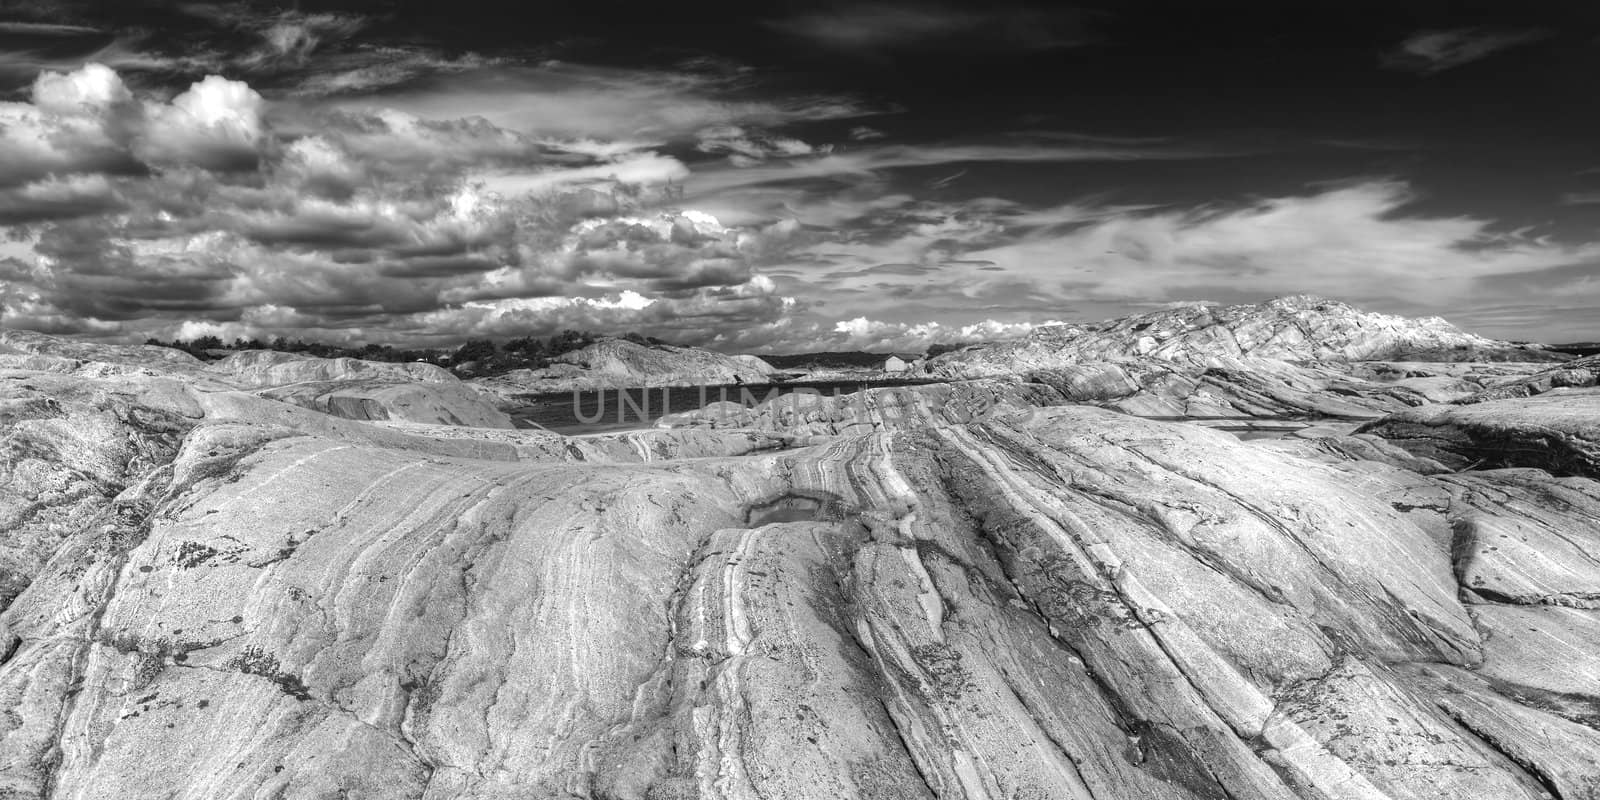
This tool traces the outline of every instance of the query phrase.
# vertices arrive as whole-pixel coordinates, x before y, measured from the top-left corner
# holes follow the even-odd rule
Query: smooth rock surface
[[[356,398],[376,386],[429,392],[459,383],[371,375],[362,367],[269,360],[218,370],[181,362],[143,367],[19,349],[0,369],[0,513],[6,602],[0,621],[0,796],[34,798],[580,798],[622,800],[742,798],[1078,798],[1085,800],[1593,798],[1600,784],[1599,483],[1531,468],[1452,472],[1460,453],[1442,445],[1419,456],[1383,433],[1397,416],[1471,412],[1451,429],[1529,419],[1578,439],[1595,412],[1571,393],[1403,411],[1357,435],[1331,424],[1309,435],[1253,441],[1203,426],[1068,402],[1073,388],[1008,376],[679,414],[656,429],[584,437],[379,416]],[[1291,387],[1326,408],[1362,400],[1326,387],[1385,383],[1380,369],[1293,373],[1239,358],[1226,387]]]

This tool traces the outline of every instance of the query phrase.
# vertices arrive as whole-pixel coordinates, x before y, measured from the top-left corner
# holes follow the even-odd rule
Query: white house
[[[910,364],[898,356],[892,355],[885,360],[884,371],[888,373],[904,373],[910,368]]]

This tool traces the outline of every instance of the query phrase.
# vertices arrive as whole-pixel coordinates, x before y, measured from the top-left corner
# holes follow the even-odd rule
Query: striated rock
[[[1402,667],[1407,679],[1431,694],[1441,710],[1468,732],[1525,769],[1543,785],[1550,797],[1583,798],[1600,796],[1600,733],[1591,725],[1580,724],[1530,709],[1498,692],[1485,679],[1472,672],[1439,665],[1407,665]]]
[[[848,393],[799,392],[769,397],[754,405],[729,401],[711,403],[700,409],[663,416],[656,424],[669,428],[752,429],[804,438],[840,435],[861,435],[931,417],[947,422],[962,423],[989,416],[1022,419],[1032,415],[1040,406],[1059,404],[1066,401],[1059,392],[1042,384],[993,379],[936,384],[879,387]]]
[[[508,428],[513,426],[512,419],[494,405],[492,397],[472,386],[461,382],[447,370],[427,363],[386,363],[347,358],[325,359],[268,351],[242,351],[228,356],[207,369],[224,376],[229,385],[257,391],[261,395],[349,419],[368,420],[395,420],[452,425]]]
[[[450,382],[402,383],[386,381],[335,381],[296,383],[264,389],[258,392],[262,396],[318,410],[339,417],[360,420],[392,420],[478,427],[513,428],[512,418],[496,407],[475,387],[457,382],[452,378]]]
[[[1439,424],[1488,449],[1475,425],[1531,418],[1576,441],[1593,415],[1571,393],[1402,411],[1351,436],[1335,424],[1298,437],[1256,442],[1205,427],[1068,402],[1079,395],[1149,413],[1142,398],[1189,398],[1179,417],[1227,397],[1237,413],[1322,414],[1410,401],[1394,373],[1239,358],[1182,390],[1160,389],[1190,376],[1146,366],[1118,367],[1140,390],[1117,394],[1118,372],[1064,366],[1054,382],[1002,377],[786,398],[675,415],[657,429],[581,437],[410,420],[454,412],[425,404],[468,385],[265,357],[220,369],[178,365],[164,376],[21,358],[0,371],[0,518],[10,598],[0,622],[0,796],[98,798],[517,798],[1078,798],[1082,800],[1448,800],[1594,797],[1600,784],[1599,482],[1527,468],[1452,473],[1460,453],[1444,445],[1420,454],[1384,427],[1409,414],[1482,413]],[[1420,377],[1456,380],[1480,373],[1454,368]]]
[[[208,366],[208,370],[224,374],[230,384],[249,389],[272,387],[298,383],[322,383],[348,380],[435,383],[456,383],[457,379],[447,370],[429,363],[397,363],[377,362],[348,358],[327,359],[273,351],[237,351]]]
[[[1177,419],[1369,419],[1409,407],[1468,399],[1492,386],[1539,372],[1564,355],[1531,346],[1518,346],[1466,334],[1440,319],[1413,320],[1359,311],[1345,304],[1308,297],[1289,297],[1257,305],[1228,307],[1192,306],[1085,326],[1069,325],[1040,328],[1022,340],[974,346],[933,359],[932,372],[950,378],[1019,376],[1052,387],[1067,401],[1091,403],[1141,416]]]
[[[367,420],[396,420],[439,424],[510,428],[512,419],[496,407],[493,395],[461,382],[446,370],[430,364],[415,363],[395,364],[345,358],[329,359],[268,351],[241,351],[207,365],[186,353],[164,347],[84,344],[24,331],[0,331],[0,369],[69,374],[87,378],[129,376],[181,378],[196,389],[211,391],[247,390],[340,417]]]
[[[1522,775],[1502,753],[1485,749],[1472,732],[1460,730],[1392,679],[1385,679],[1363,663],[1350,658],[1319,679],[1288,694],[1276,712],[1275,721],[1292,722],[1308,732],[1333,755],[1356,769],[1377,796],[1400,798],[1463,797],[1536,797],[1543,794],[1539,781],[1533,775]]]
[[[89,381],[57,374],[0,370],[0,517],[0,609],[28,586],[64,543],[113,519],[115,498],[172,460],[184,436],[203,413],[179,382],[165,378],[124,377],[114,381]]]
[[[1408,388],[1353,379],[1333,369],[1307,368],[1276,360],[1223,358],[1208,366],[1181,365],[1155,359],[1121,362],[1098,362],[1028,373],[1028,379],[1058,389],[1066,400],[1092,403],[1140,416],[1170,418],[1262,418],[1291,416],[1369,418],[1387,411],[1425,403],[1427,397]]]
[[[1489,600],[1526,605],[1541,604],[1600,609],[1600,596],[1594,593],[1600,585],[1600,483],[1584,478],[1555,478],[1540,469],[1505,469],[1440,476],[1436,482],[1449,492],[1448,503],[1454,528],[1454,554],[1457,577],[1463,588]]]
[[[186,352],[164,347],[144,345],[135,346],[82,342],[23,330],[7,329],[0,331],[0,354],[29,354],[83,362],[96,362],[145,368],[159,367],[166,370],[178,370],[201,367],[202,362]]]
[[[1516,345],[1465,333],[1440,318],[1412,319],[1361,311],[1343,303],[1310,296],[1293,296],[1254,305],[1222,306],[1194,305],[1087,325],[1060,325],[1037,328],[1023,339],[968,347],[933,359],[929,366],[934,373],[955,377],[977,377],[1052,369],[1090,362],[1145,358],[1209,365],[1213,359],[1261,358],[1294,361],[1317,360],[1352,361],[1498,361],[1551,362],[1568,360],[1568,356],[1536,346]]]
[[[1541,370],[1529,375],[1501,382],[1460,400],[1465,403],[1533,396],[1558,388],[1588,388],[1600,384],[1600,355],[1586,357]]]
[[[1483,401],[1468,405],[1429,405],[1396,413],[1364,426],[1359,432],[1381,436],[1410,451],[1456,469],[1522,466],[1542,468],[1556,475],[1600,476],[1600,389],[1561,389],[1530,397]]]
[[[578,350],[557,356],[550,366],[536,370],[514,370],[499,376],[477,379],[473,382],[506,397],[522,394],[552,393],[615,388],[681,386],[771,382],[774,369],[756,356],[742,355],[730,356],[700,349],[667,345],[642,345],[622,339],[605,339]]]

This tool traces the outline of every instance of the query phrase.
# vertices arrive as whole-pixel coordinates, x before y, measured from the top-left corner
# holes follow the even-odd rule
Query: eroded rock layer
[[[1362,431],[1382,436],[1407,449],[1455,468],[1525,466],[1542,468],[1558,475],[1600,476],[1600,389],[1560,389],[1530,397],[1490,400],[1462,405],[1430,405],[1397,413],[1363,427]]]
[[[3,611],[0,615],[0,796],[39,798],[860,798],[1307,799],[1600,797],[1600,484],[1581,468],[1555,479],[1538,463],[1458,473],[1448,446],[1417,453],[1382,425],[1416,424],[1403,413],[1365,433],[1250,441],[1199,425],[1074,404],[1060,386],[1007,378],[775,400],[757,409],[710,409],[668,421],[677,427],[585,437],[397,419],[372,420],[188,364],[142,372],[40,361],[34,352],[0,368]],[[313,364],[303,381],[318,398],[373,378]],[[1550,415],[1555,391],[1499,412]],[[1486,429],[1455,422],[1466,448]],[[1443,409],[1496,411],[1491,402]]]

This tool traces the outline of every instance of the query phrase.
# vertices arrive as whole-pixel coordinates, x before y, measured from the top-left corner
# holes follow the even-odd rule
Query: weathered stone
[[[1566,393],[1402,412],[1358,435],[1326,421],[1286,439],[1248,440],[1189,420],[1226,405],[1255,432],[1278,431],[1289,414],[1376,413],[1489,371],[1312,365],[1219,353],[1213,374],[1135,362],[1062,368],[1052,380],[1005,376],[677,414],[657,429],[578,437],[500,427],[472,388],[431,371],[253,355],[221,368],[181,360],[137,366],[135,352],[63,349],[25,335],[0,374],[0,554],[11,599],[0,620],[0,797],[334,798],[1080,798],[1084,800],[1588,798],[1600,787],[1599,483],[1531,468],[1452,472],[1491,429],[1585,442],[1593,409]],[[1409,328],[1285,330],[1240,324],[1189,337],[1250,352],[1312,347],[1326,333],[1348,354],[1455,341],[1429,323],[1421,340]],[[1390,434],[1408,413],[1451,431],[1432,451]],[[1186,330],[1115,328],[1153,356]],[[1521,454],[1532,467],[1578,464]]]
[[[1399,412],[1364,426],[1359,432],[1381,436],[1420,456],[1433,459],[1454,469],[1509,467],[1536,467],[1558,475],[1600,477],[1600,389],[1563,389],[1524,398],[1485,401],[1467,405],[1431,405]]]

